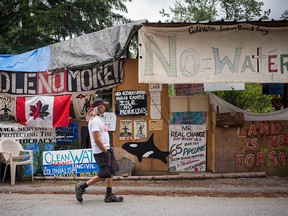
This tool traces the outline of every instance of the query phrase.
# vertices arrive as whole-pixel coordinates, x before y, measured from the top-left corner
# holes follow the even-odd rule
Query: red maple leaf
[[[35,104],[37,105],[30,105],[30,109],[31,113],[29,113],[29,116],[33,117],[34,120],[38,118],[44,119],[45,116],[46,118],[48,114],[49,116],[49,112],[47,112],[49,105],[47,104],[45,105],[44,106],[40,100]]]

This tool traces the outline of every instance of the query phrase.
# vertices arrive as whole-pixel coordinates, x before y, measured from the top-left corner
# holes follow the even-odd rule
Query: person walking
[[[93,102],[87,114],[86,119],[88,123],[88,128],[91,144],[93,155],[96,162],[99,168],[98,174],[94,176],[84,183],[80,182],[76,182],[75,187],[75,192],[77,201],[82,202],[84,193],[89,186],[105,178],[107,187],[105,196],[104,201],[108,203],[111,202],[123,202],[123,197],[114,195],[112,192],[113,176],[119,169],[117,162],[115,158],[113,150],[110,144],[110,141],[108,131],[104,123],[100,117],[105,112],[107,104],[109,103],[98,97]]]

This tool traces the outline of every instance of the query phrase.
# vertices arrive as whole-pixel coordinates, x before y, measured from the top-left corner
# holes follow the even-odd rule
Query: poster
[[[107,127],[108,131],[115,131],[116,129],[116,116],[114,112],[105,112],[101,117],[104,122],[106,127]]]
[[[120,131],[119,140],[132,140],[132,120],[121,120],[120,123]]]
[[[115,92],[115,112],[117,116],[122,116],[147,115],[147,94],[145,90],[128,90],[126,91],[119,91]]]
[[[15,110],[16,104],[16,97],[4,96],[1,95],[0,98],[0,122],[16,122],[15,115],[16,117],[16,108]]]
[[[204,93],[204,85],[199,83],[200,84],[176,84],[176,94],[177,96],[190,95],[200,94]]]
[[[149,130],[152,131],[158,131],[163,130],[163,120],[149,120]]]
[[[147,139],[147,122],[144,120],[134,120],[134,139],[137,140],[142,140]]]
[[[170,154],[169,157],[169,172],[181,171],[206,172],[206,125],[169,125],[169,150]]]
[[[78,148],[78,123],[76,122],[71,122],[70,121],[69,126],[64,127],[60,127],[56,128],[56,150],[76,149]]]
[[[76,119],[82,121],[80,120],[84,121],[86,120],[86,116],[88,111],[90,107],[91,102],[92,103],[95,96],[95,93],[81,93],[77,94],[72,94],[73,107],[75,116]]]
[[[170,113],[169,120],[170,120],[170,124],[205,124],[206,122],[206,113],[204,112],[172,112],[174,113]]]

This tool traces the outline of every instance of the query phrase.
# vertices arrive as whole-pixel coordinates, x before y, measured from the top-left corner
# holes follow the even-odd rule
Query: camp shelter
[[[135,164],[133,174],[139,175],[154,174],[173,174],[181,172],[212,172],[217,173],[234,172],[238,173],[245,172],[265,171],[270,175],[288,175],[287,168],[287,118],[284,110],[269,114],[269,118],[263,114],[263,120],[248,118],[248,113],[230,106],[226,107],[225,102],[215,103],[222,100],[212,96],[184,96],[168,97],[168,84],[229,83],[247,82],[270,83],[287,83],[287,46],[288,22],[284,20],[253,20],[233,21],[222,20],[218,21],[187,23],[150,23],[146,21],[140,21],[124,27],[126,36],[121,43],[110,39],[111,48],[107,59],[102,52],[108,44],[98,42],[100,38],[108,38],[100,32],[90,35],[96,38],[87,41],[89,45],[82,49],[82,40],[85,36],[62,42],[49,48],[50,52],[62,55],[56,56],[44,64],[37,64],[33,70],[20,65],[17,59],[15,65],[19,65],[18,70],[33,84],[11,88],[9,93],[7,82],[16,76],[11,74],[11,79],[1,78],[16,71],[0,60],[1,82],[5,80],[6,84],[2,86],[2,94],[21,95],[37,95],[39,89],[33,90],[38,82],[32,81],[39,71],[53,70],[65,74],[68,70],[71,83],[64,81],[66,88],[45,88],[42,82],[42,94],[62,94],[75,91],[79,94],[91,91],[98,91],[107,88],[103,83],[109,83],[109,88],[112,88],[112,112],[116,114],[116,128],[112,133],[113,146],[118,159],[124,157],[133,160]],[[138,33],[139,49],[138,58],[133,60],[124,55],[132,36]],[[111,76],[102,76],[101,81],[97,78],[89,80],[88,84],[80,81],[91,74],[99,77],[99,70],[102,75],[108,71]],[[80,121],[78,128],[79,145],[85,139],[81,135],[85,122]],[[109,34],[123,32],[118,28],[104,30]],[[45,58],[41,54],[44,49],[33,53],[40,54],[37,59]],[[102,47],[93,47],[95,39]],[[75,46],[78,55],[73,54]],[[79,79],[74,78],[77,74],[81,75]],[[113,81],[119,79],[119,84]],[[89,53],[90,47],[94,52]],[[121,75],[116,71],[121,70]],[[82,85],[77,85],[79,80]],[[236,120],[233,116],[240,117]],[[36,67],[42,65],[42,69]]]
[[[139,83],[154,83],[180,85],[185,84],[196,85],[200,83],[216,84],[225,83],[283,83],[287,86],[288,59],[288,45],[286,41],[288,30],[287,20],[236,20],[232,21],[221,20],[205,22],[185,23],[146,23],[138,30],[139,40]],[[210,171],[217,173],[234,172],[238,173],[263,171],[270,175],[288,175],[287,158],[287,109],[265,114],[257,114],[239,109],[222,101],[213,94],[202,97],[189,95],[169,98],[169,116],[178,116],[181,127],[169,122],[169,171],[187,172]],[[200,120],[206,125],[206,131],[196,123],[192,123],[194,128],[187,126],[187,122]],[[203,145],[203,132],[207,140],[207,145]],[[283,97],[287,103],[287,87],[286,88]],[[185,134],[196,137],[185,137]],[[205,112],[201,116],[198,112]],[[201,160],[204,154],[205,160]]]

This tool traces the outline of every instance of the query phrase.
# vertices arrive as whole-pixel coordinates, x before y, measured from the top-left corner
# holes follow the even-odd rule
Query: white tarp
[[[172,27],[142,26],[139,31],[139,83],[145,83],[228,83],[288,83],[288,45],[287,41],[288,35],[288,27],[264,27],[240,23],[236,25],[195,25],[176,27]]]
[[[255,113],[243,110],[231,104],[212,93],[209,93],[209,99],[211,108],[212,106],[212,111],[221,113],[238,112],[243,113],[245,121],[283,121],[288,120],[288,108],[277,111],[266,113]]]

